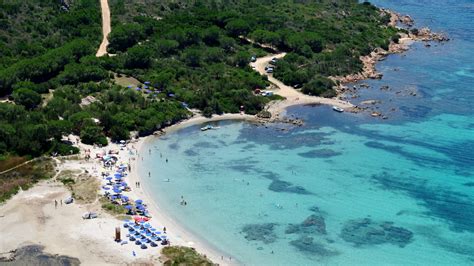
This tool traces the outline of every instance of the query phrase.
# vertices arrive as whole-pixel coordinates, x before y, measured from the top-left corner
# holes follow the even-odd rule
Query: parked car
[[[273,65],[277,63],[278,59],[276,58],[272,58],[272,59],[269,63]]]
[[[67,198],[64,202],[66,204],[70,204],[74,202],[72,201],[74,201],[72,197]]]
[[[271,67],[270,67],[266,69],[266,73],[273,73],[273,70],[275,70]]]
[[[252,56],[251,58],[251,62],[256,62],[256,56]]]
[[[88,213],[84,213],[82,217],[84,219],[93,219],[98,217],[97,213],[93,212],[86,212]]]

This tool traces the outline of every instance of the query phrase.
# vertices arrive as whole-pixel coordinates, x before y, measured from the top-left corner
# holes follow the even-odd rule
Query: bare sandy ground
[[[100,0],[102,17],[102,23],[103,39],[101,44],[96,54],[97,57],[103,56],[103,55],[107,54],[107,47],[109,43],[108,38],[108,36],[111,31],[111,24],[110,11],[108,3],[108,0]]]
[[[280,59],[284,57],[287,53],[280,53],[276,54],[271,54],[267,56],[263,57],[257,58],[256,62],[251,63],[251,66],[262,75],[268,75],[268,80],[278,88],[274,93],[286,98],[285,100],[272,103],[267,107],[267,110],[272,113],[273,116],[277,117],[284,112],[287,107],[295,105],[306,104],[322,104],[336,106],[341,108],[346,109],[354,107],[350,102],[341,100],[336,98],[326,98],[314,96],[307,95],[302,93],[290,86],[286,85],[282,82],[273,77],[273,74],[268,74],[265,70],[265,66],[268,66],[270,61],[274,58]]]

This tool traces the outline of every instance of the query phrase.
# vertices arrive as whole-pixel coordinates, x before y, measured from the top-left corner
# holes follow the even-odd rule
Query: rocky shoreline
[[[404,15],[385,9],[380,9],[381,15],[390,15],[390,21],[387,26],[395,27],[401,31],[398,33],[399,37],[398,41],[391,40],[387,50],[379,47],[373,50],[369,55],[359,57],[363,65],[363,67],[361,72],[344,76],[339,76],[329,77],[339,85],[335,88],[339,99],[345,99],[345,94],[349,93],[354,94],[352,98],[356,98],[357,96],[354,88],[347,87],[347,84],[354,83],[362,80],[371,79],[381,79],[383,74],[376,70],[376,64],[380,61],[384,60],[389,54],[403,53],[409,49],[409,45],[414,42],[421,41],[426,42],[425,46],[428,47],[432,45],[427,42],[446,42],[450,40],[445,34],[433,32],[427,26],[420,29],[413,28],[414,20],[408,15]],[[356,106],[347,111],[357,112],[364,111],[367,107]],[[379,113],[375,112],[371,116],[387,118]],[[363,87],[364,83],[359,86]]]
[[[331,77],[332,80],[340,84],[337,89],[339,94],[344,93],[346,88],[344,84],[352,83],[366,79],[380,79],[384,75],[376,70],[375,66],[377,62],[382,60],[387,56],[391,54],[400,53],[407,51],[411,43],[415,41],[422,41],[427,42],[431,41],[440,42],[445,42],[450,40],[445,34],[432,32],[428,27],[426,27],[419,29],[412,28],[414,24],[414,20],[408,15],[401,15],[398,13],[385,9],[381,9],[382,14],[390,14],[390,21],[388,25],[400,29],[399,38],[398,43],[392,40],[389,45],[389,49],[385,50],[379,47],[375,49],[368,55],[359,57],[363,64],[363,68],[361,72],[344,76],[339,76]],[[400,22],[405,28],[397,26]],[[401,31],[403,30],[407,33]]]

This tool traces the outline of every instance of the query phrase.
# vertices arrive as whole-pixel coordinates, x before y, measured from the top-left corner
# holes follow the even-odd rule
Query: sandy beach
[[[131,264],[130,263],[160,264],[160,251],[162,246],[155,248],[141,249],[133,243],[121,244],[114,241],[114,229],[120,226],[123,237],[127,232],[122,226],[122,221],[102,210],[101,205],[98,199],[90,203],[80,203],[76,202],[67,205],[63,203],[65,199],[71,196],[71,192],[60,182],[54,178],[39,183],[27,191],[22,191],[0,206],[0,230],[2,234],[0,241],[0,257],[8,257],[8,252],[27,245],[38,244],[45,247],[44,252],[54,254],[64,255],[77,258],[85,265]],[[77,171],[83,173],[87,172],[90,178],[105,184],[100,172],[105,171],[100,160],[96,159],[85,160],[85,151],[89,150],[92,158],[103,150],[111,150],[118,151],[119,162],[130,162],[131,170],[124,180],[130,185],[141,180],[138,169],[141,156],[147,154],[145,143],[156,135],[130,141],[125,149],[121,149],[118,144],[110,144],[104,148],[95,147],[90,145],[79,144],[81,151],[78,159],[56,159],[57,163],[56,171],[58,176],[64,171]],[[154,228],[160,228],[166,227],[167,235],[173,245],[193,247],[200,253],[204,254],[213,261],[222,265],[234,265],[239,263],[235,259],[230,260],[228,255],[209,245],[206,241],[195,236],[182,227],[161,209],[157,203],[153,202],[147,189],[143,187],[137,188],[131,185],[132,191],[123,193],[132,200],[141,199],[147,206],[152,218],[149,222]],[[199,115],[169,127],[163,131],[168,133],[185,127],[210,121],[229,120],[237,120],[256,121],[256,117],[242,114],[226,114],[210,118],[206,118]],[[88,220],[82,219],[82,215],[87,212],[95,212],[99,214],[99,218]],[[97,186],[97,194],[103,194],[99,186]],[[77,141],[77,137],[69,136],[69,138]]]

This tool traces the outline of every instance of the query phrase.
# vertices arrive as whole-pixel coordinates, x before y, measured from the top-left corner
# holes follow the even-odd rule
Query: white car
[[[88,213],[84,213],[82,217],[84,219],[93,219],[98,217],[97,213],[91,212],[86,212]]]

